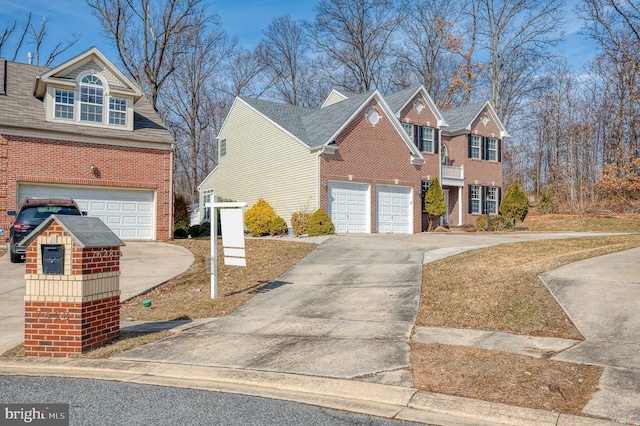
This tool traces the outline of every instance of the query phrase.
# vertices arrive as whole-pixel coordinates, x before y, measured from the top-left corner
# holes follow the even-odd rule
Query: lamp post
[[[489,196],[487,196],[485,200],[485,204],[486,220],[486,231],[489,232],[490,232],[490,224],[489,207],[488,209],[489,201],[491,200]]]

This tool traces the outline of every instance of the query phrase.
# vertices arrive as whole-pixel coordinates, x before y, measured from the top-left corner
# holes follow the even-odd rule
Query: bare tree
[[[208,28],[200,27],[192,27],[185,41],[188,54],[184,56],[180,65],[170,77],[160,95],[167,125],[177,142],[176,155],[176,176],[184,182],[180,186],[183,193],[187,193],[190,200],[197,199],[197,186],[210,171],[214,163],[206,153],[216,150],[216,134],[218,129],[213,125],[210,104],[214,101],[210,89],[220,77],[222,64],[235,47],[235,41],[229,39],[218,22]]]
[[[274,81],[271,80],[265,81],[264,71],[266,66],[260,59],[259,53],[240,46],[231,54],[229,60],[226,64],[227,83],[218,87],[223,91],[234,98],[238,96],[259,97],[269,90]]]
[[[533,77],[545,63],[549,63],[551,57],[548,48],[556,45],[561,40],[557,33],[563,22],[563,14],[564,0],[480,0],[477,19],[478,43],[488,51],[488,77],[492,103],[508,128],[523,99],[535,91],[537,79]]]
[[[93,13],[100,21],[105,34],[115,45],[122,65],[126,71],[143,90],[148,93],[153,107],[158,110],[158,100],[161,89],[171,74],[175,72],[186,53],[187,40],[191,29],[202,25],[212,19],[201,5],[202,0],[87,0],[87,4],[93,9]]]
[[[311,67],[311,59],[308,54],[309,48],[308,40],[302,27],[288,16],[284,15],[273,19],[264,32],[264,38],[259,42],[257,50],[260,61],[264,64],[266,72],[270,75],[279,98],[292,105],[309,106],[313,103],[309,78]]]
[[[364,92],[377,88],[384,90],[385,75],[391,62],[390,54],[392,38],[401,22],[401,16],[393,0],[321,0],[316,7],[315,23],[308,25],[317,50],[327,56],[333,65],[327,74],[327,79],[339,87],[352,92]]]

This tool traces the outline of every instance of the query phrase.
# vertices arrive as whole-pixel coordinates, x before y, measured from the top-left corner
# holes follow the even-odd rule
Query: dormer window
[[[96,75],[87,75],[81,80],[80,91],[80,121],[87,121],[97,123],[103,123],[103,113],[104,91],[102,82]]]
[[[126,99],[120,98],[110,98],[109,103],[109,124],[124,126],[126,126],[126,118],[127,104]]]
[[[74,106],[75,92],[67,90],[59,89],[55,89],[55,104],[54,109],[56,118],[74,120]]]

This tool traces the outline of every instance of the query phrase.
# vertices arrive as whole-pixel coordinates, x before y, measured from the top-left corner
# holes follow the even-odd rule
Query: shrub
[[[200,234],[200,225],[193,225],[188,228],[188,235],[193,238],[196,237],[198,237]]]
[[[425,196],[424,203],[424,207],[429,219],[428,232],[438,226],[438,219],[446,213],[446,205],[444,197],[444,193],[437,177],[434,177]]]
[[[190,220],[190,216],[188,210],[188,203],[185,196],[182,194],[174,194],[174,229],[183,228],[187,228]]]
[[[503,199],[499,207],[499,212],[504,216],[512,220],[514,225],[517,220],[523,222],[529,210],[529,200],[527,195],[520,187],[518,183],[516,182],[508,188]]]
[[[513,228],[513,224],[509,218],[502,216],[490,215],[490,231],[496,231]],[[475,227],[476,226],[477,230],[485,231],[487,227],[486,215],[482,215],[477,218]]]
[[[335,228],[331,220],[331,219],[325,211],[321,209],[319,209],[314,212],[309,221],[308,230],[308,235],[311,236],[330,235],[335,232]]]
[[[308,227],[310,219],[312,215],[310,212],[294,212],[291,217],[291,225],[295,236],[299,236],[308,233]]]
[[[174,239],[184,239],[188,237],[188,231],[183,228],[178,228],[174,230]]]
[[[463,224],[460,228],[462,231],[467,232],[477,232],[477,227],[471,224]]]
[[[283,219],[279,216],[278,216],[271,222],[270,227],[270,232],[269,232],[271,236],[287,234],[288,232],[288,227],[284,219]]]
[[[199,231],[199,236],[202,237],[207,237],[211,235],[211,230],[210,232],[211,224],[210,222],[204,222],[200,224]]]
[[[537,209],[538,213],[545,214],[552,214],[555,210],[555,205],[554,196],[553,192],[549,191],[550,190],[546,190],[541,194],[541,198],[538,204]]]
[[[270,227],[271,223],[276,217],[275,211],[273,209],[264,199],[260,198],[244,215],[244,222],[247,229],[252,236],[257,237],[266,235],[270,233]]]

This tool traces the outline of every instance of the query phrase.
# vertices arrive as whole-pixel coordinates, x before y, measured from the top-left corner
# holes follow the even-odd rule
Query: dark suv
[[[10,259],[12,263],[17,263],[23,261],[26,253],[26,247],[19,246],[18,243],[28,235],[49,216],[53,214],[62,215],[81,215],[86,213],[81,212],[77,204],[71,199],[47,199],[27,198],[21,204],[18,211],[8,211],[8,216],[17,216],[14,222],[10,228]]]

